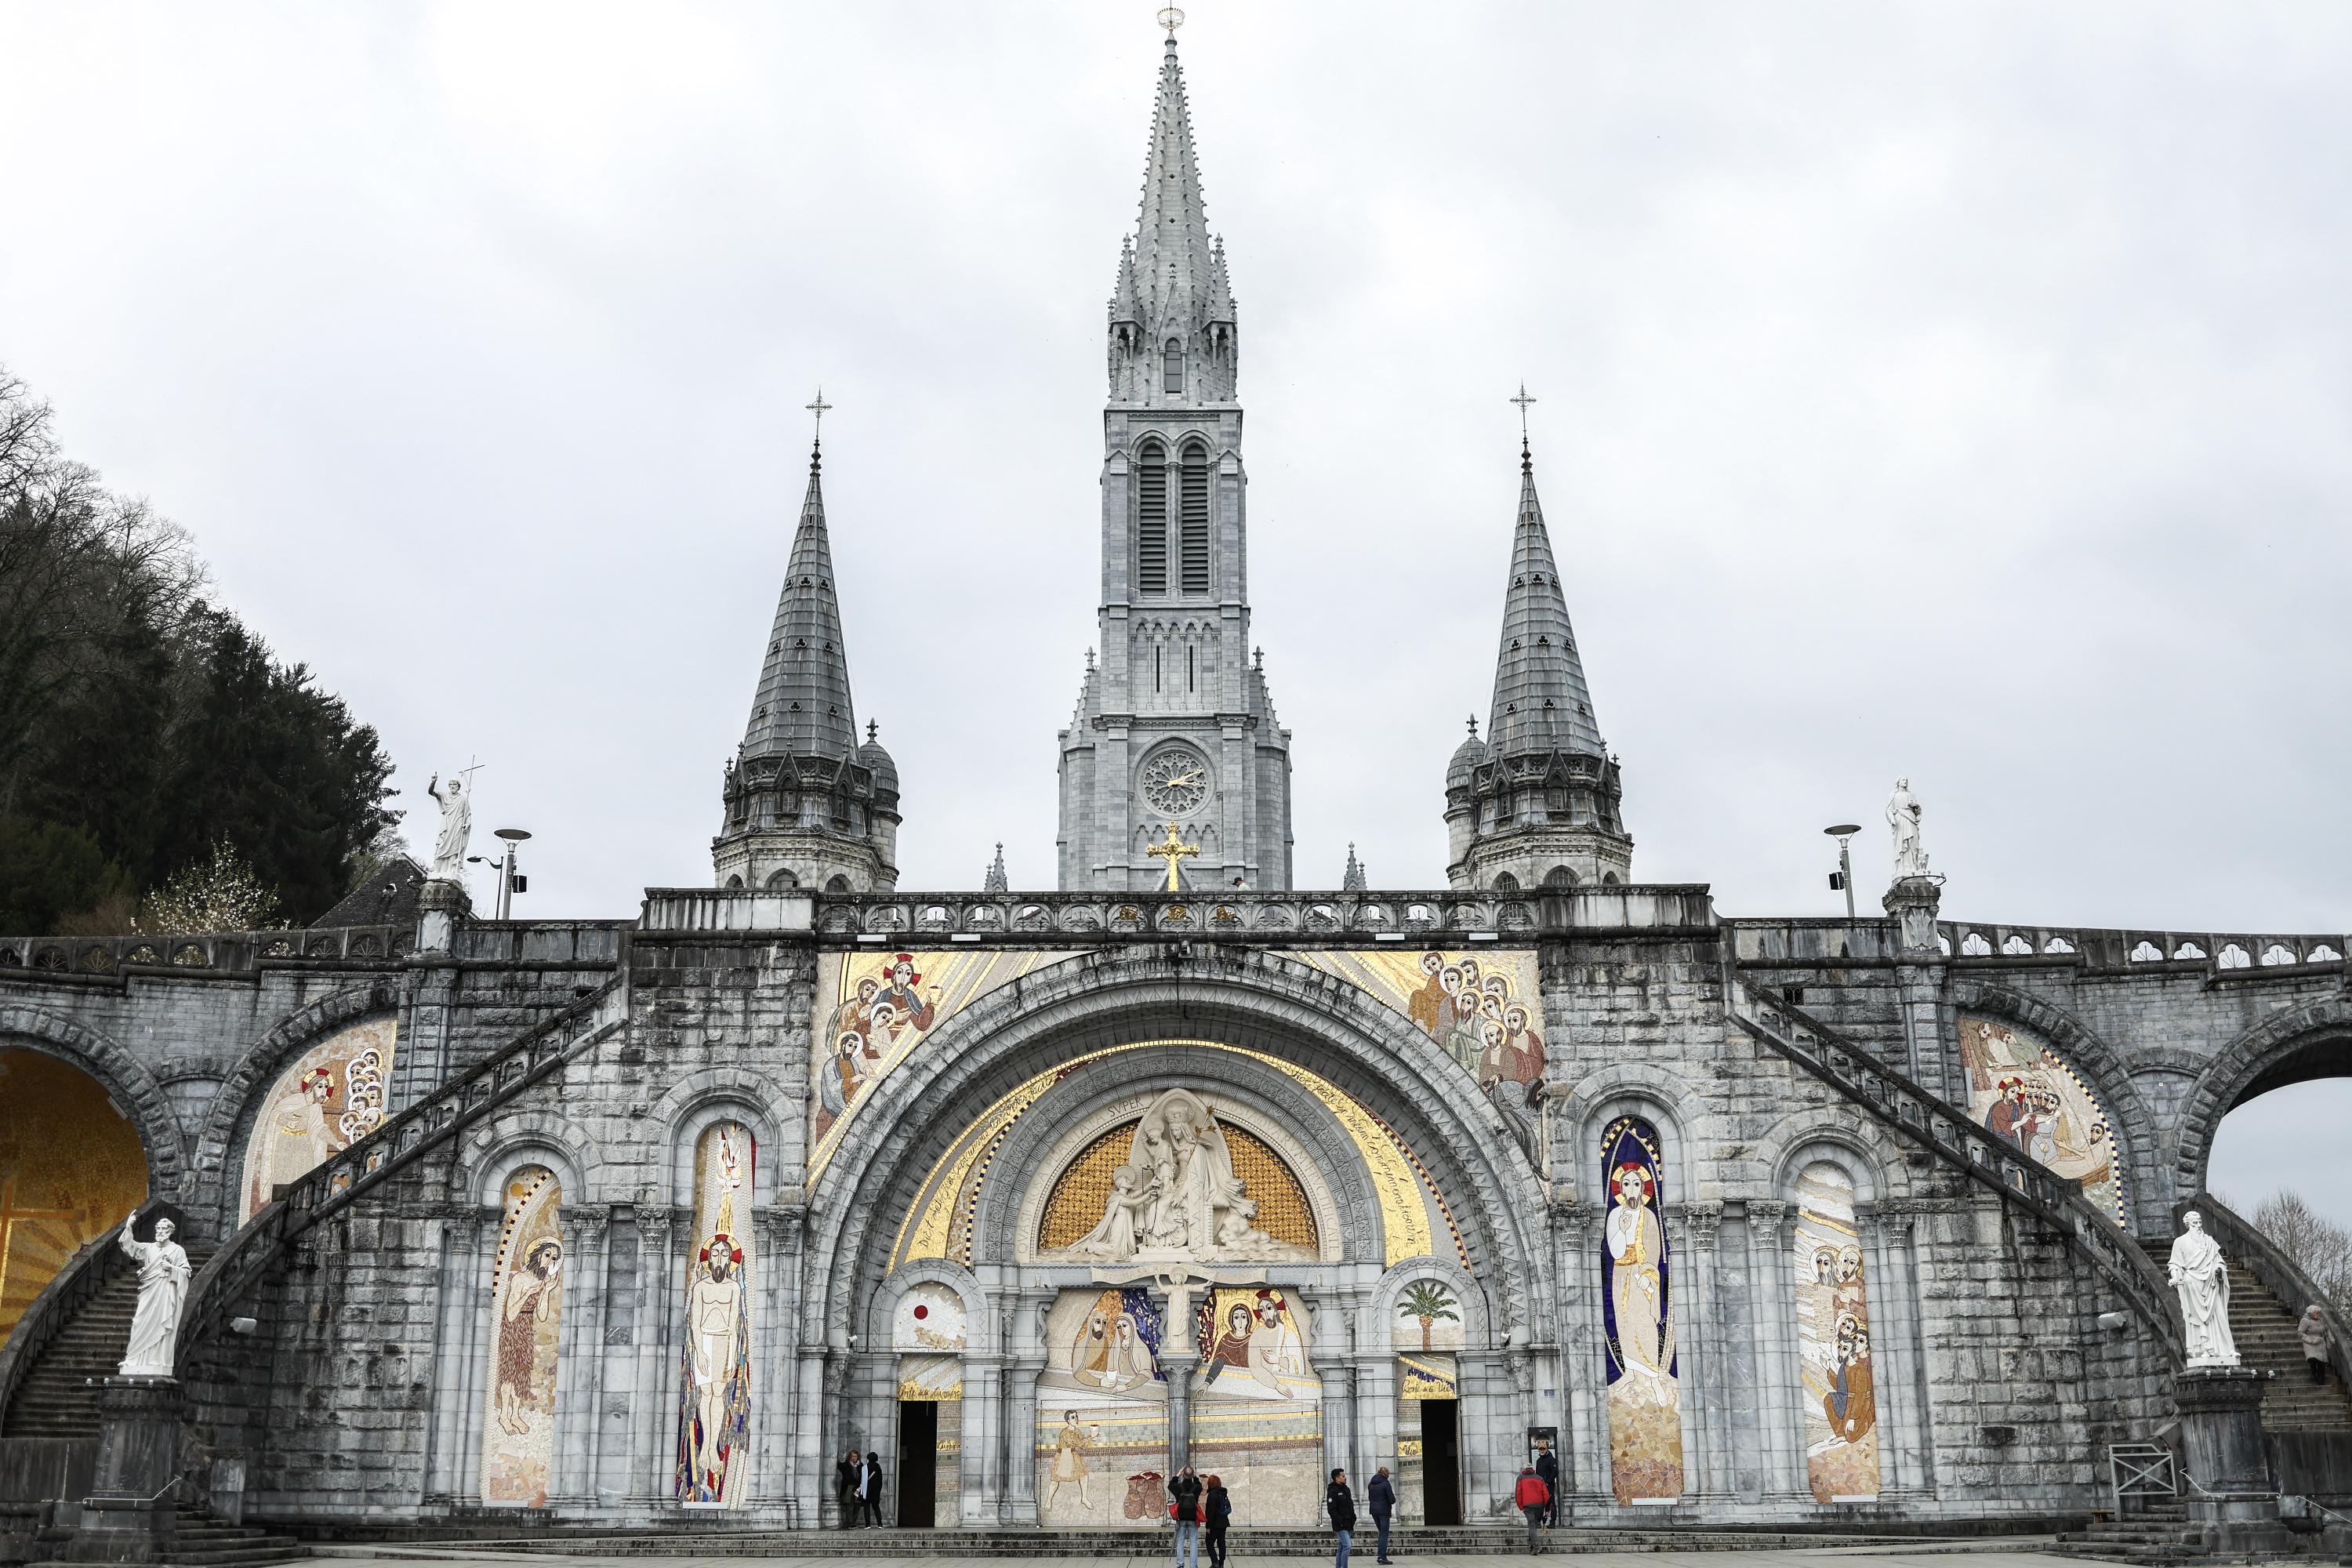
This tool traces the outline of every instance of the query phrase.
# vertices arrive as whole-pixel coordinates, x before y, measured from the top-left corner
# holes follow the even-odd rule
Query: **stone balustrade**
[[[81,937],[50,936],[0,936],[0,971],[30,970],[47,975],[108,977],[142,971],[184,974],[190,972],[251,975],[265,963],[323,962],[341,966],[396,963],[413,945],[415,931],[408,926],[378,925],[326,929],[287,929],[214,933]]]

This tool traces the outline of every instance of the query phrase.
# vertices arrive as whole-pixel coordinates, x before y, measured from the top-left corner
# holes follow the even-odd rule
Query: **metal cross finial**
[[[872,743],[876,740],[878,730],[878,721],[869,720],[868,728],[868,742]]]
[[[1165,859],[1167,866],[1167,882],[1163,890],[1171,893],[1183,891],[1180,868],[1182,858],[1198,856],[1202,850],[1199,844],[1187,845],[1182,842],[1176,825],[1171,822],[1166,825],[1166,837],[1161,842],[1149,847],[1145,852],[1148,856]]]
[[[1165,28],[1171,43],[1177,29],[1184,24],[1185,13],[1176,6],[1171,5],[1163,8],[1158,13],[1157,19],[1159,25]]]
[[[1472,739],[1475,739],[1477,732],[1477,720],[1474,712],[1468,718],[1467,722],[1469,734]]]
[[[1523,445],[1528,437],[1528,408],[1538,399],[1528,394],[1523,382],[1517,395],[1508,400],[1518,406],[1522,420]]]
[[[835,406],[824,401],[821,385],[814,401],[803,406],[815,416],[815,442],[821,445],[822,416]]]

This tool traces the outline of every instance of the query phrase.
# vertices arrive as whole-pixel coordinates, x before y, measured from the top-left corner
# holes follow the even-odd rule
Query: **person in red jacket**
[[[1531,1465],[1524,1468],[1516,1488],[1515,1501],[1527,1521],[1528,1550],[1531,1554],[1540,1553],[1543,1549],[1538,1531],[1549,1509],[1552,1496],[1550,1489]]]

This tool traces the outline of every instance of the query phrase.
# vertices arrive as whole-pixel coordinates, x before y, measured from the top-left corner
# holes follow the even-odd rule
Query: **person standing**
[[[1191,1465],[1187,1464],[1167,1484],[1171,1501],[1171,1516],[1174,1522],[1173,1561],[1179,1564],[1192,1568],[1198,1568],[1202,1505],[1204,1485]]]
[[[835,1484],[842,1530],[855,1528],[857,1522],[857,1502],[862,1465],[862,1452],[852,1449],[836,1464]]]
[[[2298,1322],[2297,1331],[2313,1384],[2324,1385],[2327,1382],[2328,1365],[2329,1331],[2321,1304],[2315,1302],[2310,1304]]]
[[[1515,1491],[1515,1502],[1526,1518],[1528,1552],[1538,1555],[1543,1550],[1539,1531],[1551,1503],[1551,1490],[1531,1465],[1524,1468]]]
[[[1352,1532],[1355,1523],[1355,1503],[1343,1468],[1335,1468],[1330,1473],[1330,1480],[1327,1489],[1326,1510],[1335,1533],[1336,1542],[1335,1568],[1349,1568]]]
[[[1547,1528],[1557,1528],[1559,1521],[1559,1505],[1560,1464],[1555,1449],[1548,1444],[1540,1448],[1535,1462],[1536,1472],[1550,1494],[1545,1520]]]
[[[1396,1505],[1396,1494],[1389,1467],[1379,1467],[1367,1487],[1367,1502],[1376,1529],[1376,1563],[1383,1564],[1390,1563],[1390,1534],[1392,1514]]]
[[[879,1507],[883,1479],[883,1468],[879,1461],[878,1451],[867,1451],[859,1477],[859,1508],[861,1527],[868,1525],[878,1528],[884,1524]]]
[[[1230,1496],[1219,1475],[1213,1473],[1207,1477],[1202,1500],[1204,1526],[1211,1568],[1225,1568],[1227,1549],[1225,1538],[1232,1513]]]

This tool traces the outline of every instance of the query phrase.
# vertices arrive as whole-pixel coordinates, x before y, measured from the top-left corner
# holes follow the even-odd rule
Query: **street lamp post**
[[[1849,848],[1850,838],[1862,830],[1859,824],[1840,824],[1824,828],[1824,833],[1837,839],[1839,853],[1839,869],[1831,875],[1830,885],[1833,890],[1841,889],[1844,892],[1849,921],[1857,917],[1853,886]]]
[[[510,919],[512,893],[527,890],[527,880],[517,871],[516,850],[518,844],[533,837],[528,830],[513,827],[495,829],[495,836],[505,842],[505,853],[500,872],[497,919]]]

